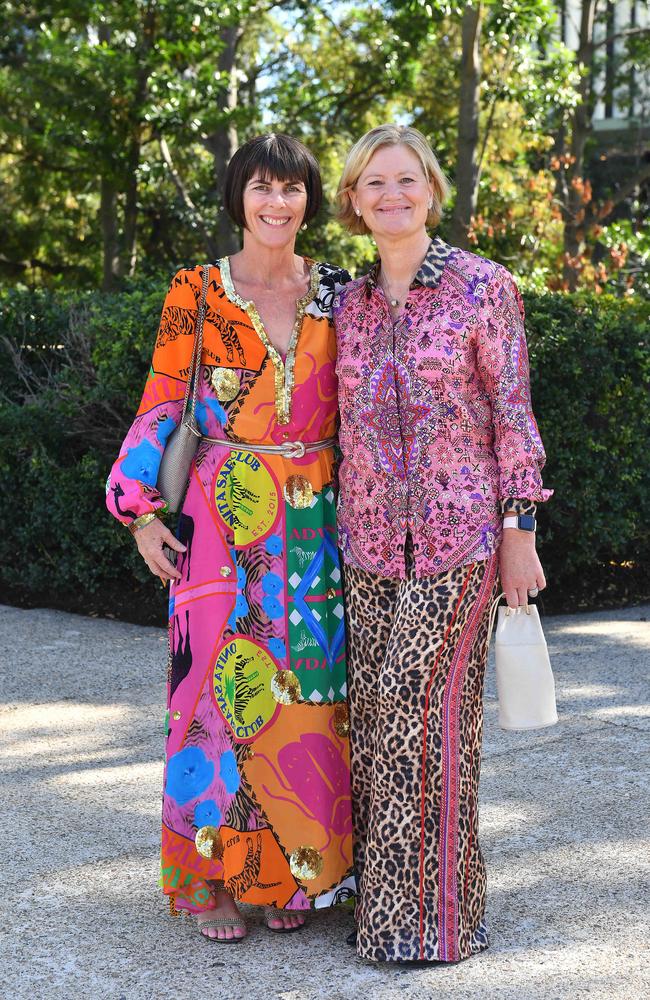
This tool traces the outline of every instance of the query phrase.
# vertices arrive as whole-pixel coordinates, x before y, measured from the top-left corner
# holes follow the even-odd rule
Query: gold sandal
[[[280,927],[276,928],[269,925],[269,920],[276,919],[282,919],[287,912],[291,914],[302,911],[289,911],[280,909],[273,907],[265,907],[264,914],[266,928],[273,933],[284,934],[302,930],[305,925],[305,921],[297,926],[293,927]]]
[[[240,928],[247,932],[247,926],[245,921],[242,916],[220,917],[208,917],[201,919],[203,912],[197,915],[197,923],[199,928],[199,932],[202,938],[210,942],[225,943],[229,944],[242,941],[247,935],[245,934],[238,937],[234,936],[230,938],[226,938],[212,937],[204,933],[204,929],[217,929],[227,927],[234,929]],[[213,911],[209,910],[203,913],[209,913]]]

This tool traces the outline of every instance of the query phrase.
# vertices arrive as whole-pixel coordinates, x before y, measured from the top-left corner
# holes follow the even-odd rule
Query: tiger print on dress
[[[156,346],[160,348],[165,346],[174,341],[180,336],[194,336],[195,325],[194,318],[186,309],[170,306],[165,308],[162,314],[160,325],[156,342]]]
[[[225,888],[235,899],[240,898],[254,886],[260,889],[268,889],[273,888],[280,883],[262,883],[258,881],[261,866],[262,844],[262,836],[258,833],[255,837],[255,848],[253,844],[253,836],[247,836],[247,850],[243,870],[238,874],[230,877],[225,884]]]

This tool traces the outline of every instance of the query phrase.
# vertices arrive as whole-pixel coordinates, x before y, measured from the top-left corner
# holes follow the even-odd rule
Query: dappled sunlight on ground
[[[11,932],[12,960],[3,964],[4,993],[16,1000],[106,998],[110,1000],[156,1000],[195,995],[217,1000],[484,1000],[630,1000],[650,994],[647,961],[647,906],[650,757],[649,714],[650,625],[640,621],[649,608],[549,619],[544,622],[556,680],[560,723],[544,731],[504,732],[497,727],[493,665],[487,679],[484,760],[481,782],[481,841],[488,868],[488,920],[493,945],[486,954],[453,967],[374,966],[359,960],[343,942],[351,927],[350,912],[318,912],[300,935],[272,936],[260,926],[260,912],[249,908],[250,940],[225,952],[200,940],[192,919],[171,920],[157,886],[164,723],[165,644],[162,631],[44,611],[0,609],[0,631],[9,671],[2,681],[8,703],[0,712],[3,759],[0,788],[5,804],[8,928]]]

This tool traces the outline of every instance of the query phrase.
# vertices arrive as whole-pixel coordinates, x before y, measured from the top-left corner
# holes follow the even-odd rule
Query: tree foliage
[[[641,145],[635,167],[628,155],[624,175],[608,175],[590,123],[599,85],[610,89],[622,110],[634,97],[630,74],[634,68],[637,97],[650,64],[650,40],[645,29],[620,32],[615,58],[603,75],[610,5],[582,0],[578,12],[588,14],[575,52],[559,40],[557,5],[548,0],[488,0],[470,5],[421,0],[276,0],[238,0],[221,5],[195,0],[133,0],[121,5],[99,0],[59,0],[45,4],[0,0],[4,32],[0,47],[0,221],[5,237],[0,253],[0,276],[9,284],[116,289],[135,274],[169,273],[181,264],[232,251],[240,240],[221,208],[223,172],[237,144],[262,130],[283,129],[303,138],[320,158],[328,194],[332,197],[348,146],[366,129],[387,120],[415,123],[429,137],[456,189],[441,234],[500,259],[536,287],[586,286],[623,292],[648,290],[648,246],[642,230],[647,211],[642,185],[650,170]],[[359,268],[374,254],[370,241],[346,236],[326,210],[301,239],[301,251]],[[465,75],[467,47],[471,42],[474,61]],[[475,14],[473,34],[466,29],[472,10]]]

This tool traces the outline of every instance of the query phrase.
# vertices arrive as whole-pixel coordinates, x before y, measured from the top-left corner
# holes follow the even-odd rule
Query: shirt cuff
[[[504,514],[508,513],[523,514],[535,516],[536,514],[537,506],[535,502],[526,498],[514,498],[510,497],[501,500],[501,513]]]

